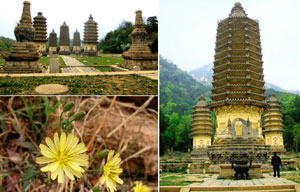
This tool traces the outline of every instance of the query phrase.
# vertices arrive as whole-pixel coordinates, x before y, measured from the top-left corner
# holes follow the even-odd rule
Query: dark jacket
[[[272,158],[272,162],[271,162],[273,166],[280,166],[281,164],[281,160],[279,156],[273,156]]]

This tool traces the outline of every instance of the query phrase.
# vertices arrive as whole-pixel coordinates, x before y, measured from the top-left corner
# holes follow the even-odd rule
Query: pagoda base
[[[45,72],[45,68],[44,67],[40,62],[41,61],[38,60],[34,61],[6,61],[6,63],[4,67],[4,72],[11,73],[40,73]]]
[[[194,162],[195,159],[196,161],[198,160],[202,161],[208,159],[207,150],[207,148],[204,148],[200,149],[196,149],[191,152],[191,158]]]
[[[226,178],[230,179],[235,178],[235,174],[236,174],[235,170],[233,169],[231,164],[221,164],[219,165],[221,170],[220,171],[218,178],[222,179]],[[248,175],[249,173],[249,178],[262,178],[262,172],[261,168],[262,164],[258,163],[254,163],[256,164],[251,164],[253,165],[249,168]],[[244,175],[244,179],[246,179],[245,173]],[[239,176],[240,178],[240,175]]]
[[[60,50],[59,55],[70,55],[70,51],[61,51]]]
[[[83,54],[83,56],[88,57],[93,57],[98,56],[96,51],[85,51]]]
[[[146,52],[140,51],[142,52],[133,52],[127,51],[122,54],[123,59],[124,57],[124,62],[120,64],[120,66],[131,70],[158,70],[158,54],[156,53]]]

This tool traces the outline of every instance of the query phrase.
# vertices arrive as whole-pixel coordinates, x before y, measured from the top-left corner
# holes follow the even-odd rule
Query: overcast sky
[[[184,70],[190,70],[198,68],[206,64],[213,62],[216,37],[216,32],[218,20],[227,18],[236,0],[160,0],[159,46],[159,54],[172,61]],[[300,90],[300,0],[241,0],[242,6],[250,18],[259,20],[261,36],[265,81],[272,83],[286,89],[293,89]]]
[[[73,34],[77,27],[82,39],[83,37],[84,22],[88,20],[90,13],[94,18],[94,19],[98,24],[98,29],[99,37],[103,37],[108,32],[116,29],[123,20],[134,22],[135,18],[135,11],[139,9],[143,11],[143,17],[158,16],[159,8],[159,0],[30,0],[31,4],[31,13],[32,19],[36,16],[38,12],[42,12],[47,19],[48,37],[53,28],[59,36],[59,29],[65,20],[70,29],[70,38],[73,38]],[[1,2],[0,21],[0,36],[9,37],[15,39],[14,32],[14,28],[21,17],[24,0],[8,0]]]

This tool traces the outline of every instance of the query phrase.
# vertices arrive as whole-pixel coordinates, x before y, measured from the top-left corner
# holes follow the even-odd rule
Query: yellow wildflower
[[[117,184],[117,183],[122,184],[123,184],[123,180],[120,179],[119,176],[122,172],[123,171],[121,167],[120,169],[120,164],[121,160],[120,155],[118,152],[114,157],[114,151],[112,150],[110,150],[107,157],[107,161],[104,167],[104,174],[102,175],[100,179],[100,183],[103,184],[105,183],[106,187],[106,188],[109,192],[113,192],[117,190],[116,188]]]
[[[134,192],[151,192],[152,189],[149,187],[145,185],[143,185],[141,181],[137,181],[135,182],[136,186],[133,188]]]
[[[36,162],[40,164],[51,163],[46,166],[41,168],[41,171],[45,172],[50,171],[51,173],[51,180],[55,180],[58,175],[58,183],[63,183],[65,174],[72,180],[74,180],[74,176],[80,178],[85,170],[80,166],[88,166],[88,155],[84,154],[81,154],[88,150],[83,142],[78,144],[79,139],[71,133],[66,138],[66,135],[63,131],[59,139],[58,133],[54,133],[54,142],[48,137],[46,137],[46,142],[47,146],[43,144],[40,144],[40,149],[43,156],[36,159]]]

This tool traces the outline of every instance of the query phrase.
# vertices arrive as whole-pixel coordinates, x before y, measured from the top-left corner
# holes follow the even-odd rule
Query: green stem
[[[103,173],[104,171],[104,169],[95,169],[93,170],[86,170],[86,172],[96,172]]]
[[[39,171],[34,174],[24,179],[16,181],[16,182],[9,184],[3,187],[3,189],[5,189],[17,184],[31,179],[32,178],[42,173],[43,172]]]

